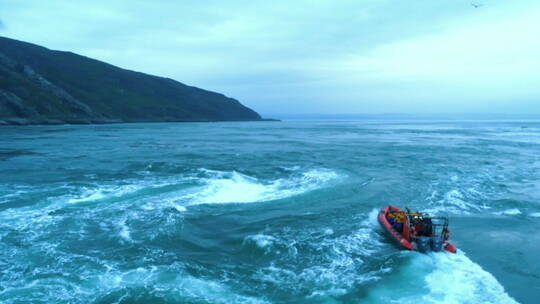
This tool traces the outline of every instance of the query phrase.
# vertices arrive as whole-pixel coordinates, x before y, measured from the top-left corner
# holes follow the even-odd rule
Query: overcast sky
[[[131,1],[98,0],[86,1],[0,0],[0,35],[39,44],[54,49],[71,51],[129,69],[172,78],[187,84],[220,92],[237,99],[263,114],[292,113],[540,113],[540,0],[477,0],[484,5],[475,9],[469,0],[423,0],[235,1]]]

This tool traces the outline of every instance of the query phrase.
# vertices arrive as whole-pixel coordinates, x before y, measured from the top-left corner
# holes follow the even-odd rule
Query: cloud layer
[[[476,10],[468,1],[419,0],[415,1],[378,0],[314,1],[171,1],[71,1],[3,0],[2,17],[10,26],[0,33],[9,37],[32,42],[56,49],[69,50],[127,68],[173,78],[189,84],[221,92],[234,97],[263,113],[428,113],[447,112],[540,113],[540,86],[536,85],[540,77],[540,41],[536,32],[540,25],[540,4],[535,1],[514,1],[492,0]]]

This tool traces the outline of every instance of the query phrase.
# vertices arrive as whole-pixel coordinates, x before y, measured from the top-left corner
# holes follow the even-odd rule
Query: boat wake
[[[434,254],[430,256],[420,256],[418,262],[428,267],[433,267],[436,269],[424,278],[429,288],[429,293],[423,297],[426,303],[518,303],[508,295],[501,284],[497,281],[493,275],[483,269],[467,257],[463,252],[460,252],[454,255],[446,254]]]
[[[384,282],[371,291],[368,298],[369,303],[441,303],[455,304],[468,303],[477,303],[508,304],[517,302],[506,293],[502,285],[496,280],[494,276],[469,259],[461,250],[457,254],[438,253],[422,254],[411,252],[403,252],[402,254],[407,256],[407,262],[397,271],[396,275]],[[388,293],[388,290],[394,290],[394,293]]]

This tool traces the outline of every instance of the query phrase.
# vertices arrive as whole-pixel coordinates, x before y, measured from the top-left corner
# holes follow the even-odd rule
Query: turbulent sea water
[[[536,303],[540,297],[540,262],[537,258],[540,247],[540,122],[433,121],[291,121],[287,122],[122,124],[112,125],[0,127],[0,303],[422,303]],[[377,210],[389,204],[450,216],[453,242],[460,248],[457,254],[404,252],[393,245],[376,222]]]

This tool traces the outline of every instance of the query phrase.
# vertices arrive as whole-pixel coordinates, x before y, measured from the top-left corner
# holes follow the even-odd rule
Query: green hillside
[[[227,121],[260,120],[259,114],[241,104],[236,100],[217,93],[189,86],[171,79],[149,75],[124,69],[102,62],[69,52],[55,51],[36,45],[7,38],[0,37],[0,124],[33,124],[78,123],[136,122],[179,121]]]

